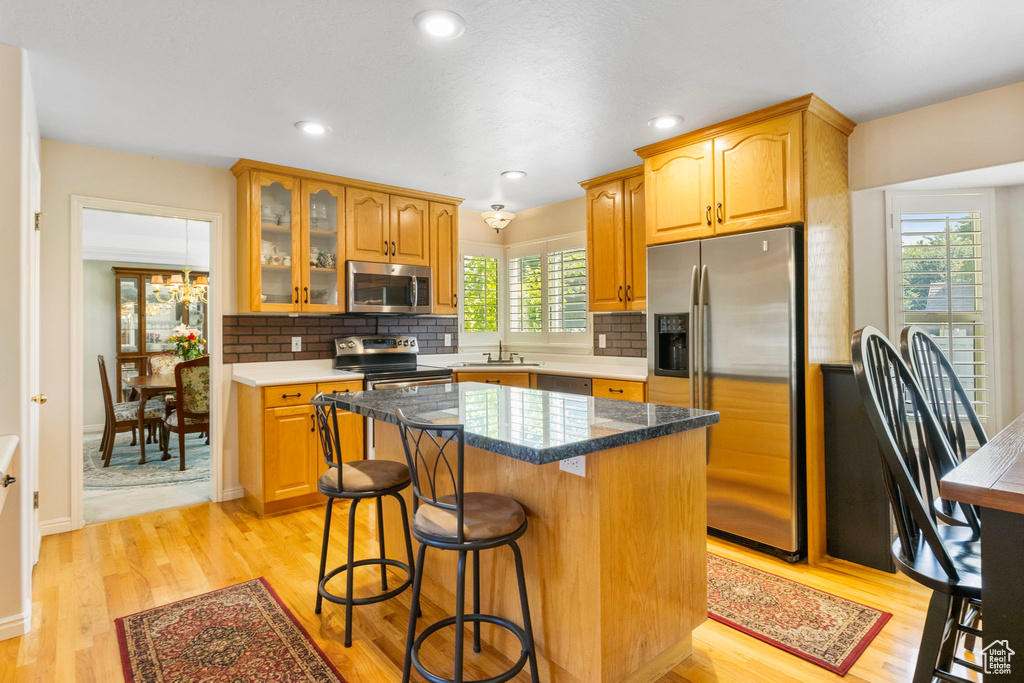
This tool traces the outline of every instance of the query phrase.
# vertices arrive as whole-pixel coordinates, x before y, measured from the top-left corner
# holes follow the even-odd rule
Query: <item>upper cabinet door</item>
[[[390,199],[390,262],[408,265],[430,265],[430,236],[428,224],[428,201],[392,195]]]
[[[612,311],[625,310],[625,255],[623,181],[617,180],[588,188],[586,197],[587,207],[588,302],[590,311]]]
[[[300,307],[302,311],[335,313],[344,311],[344,188],[339,185],[304,179],[301,184],[302,189],[301,222],[303,239],[302,284]]]
[[[359,261],[382,262],[389,262],[391,250],[389,224],[389,196],[384,193],[349,187],[345,191],[346,259]]]
[[[711,140],[706,140],[656,155],[645,160],[647,245],[653,245],[706,237],[714,235],[712,211],[714,200],[714,178]]]
[[[457,312],[458,273],[459,255],[457,206],[431,202],[429,206],[430,216],[431,265],[433,269],[434,294],[433,311],[437,314],[453,314]]]
[[[802,162],[801,113],[790,115],[755,124],[714,139],[715,162],[716,233],[729,233],[803,222],[801,187]]]
[[[646,310],[646,236],[645,203],[645,181],[642,175],[624,179],[624,233],[626,244],[626,306],[628,310]]]
[[[249,212],[250,228],[249,272],[250,294],[249,306],[252,311],[273,312],[290,312],[299,310],[301,278],[302,231],[298,228],[300,219],[299,180],[288,176],[259,171],[253,174],[252,205]]]

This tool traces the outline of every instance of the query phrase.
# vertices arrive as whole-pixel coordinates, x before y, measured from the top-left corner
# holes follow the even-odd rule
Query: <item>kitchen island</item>
[[[395,421],[399,408],[413,421],[466,425],[465,490],[497,493],[515,498],[526,510],[529,527],[519,542],[524,557],[536,642],[544,681],[577,683],[655,681],[692,653],[691,631],[706,619],[706,428],[719,420],[715,412],[471,382],[333,395],[339,408],[375,419],[375,457],[406,462]],[[500,549],[481,553],[482,610],[522,623],[511,553]],[[456,552],[427,552],[425,594],[439,604],[454,606]],[[384,505],[388,556],[404,561],[398,506]],[[484,625],[483,637],[504,653],[518,655],[518,641],[504,632]],[[582,475],[561,470],[558,462],[582,456],[583,462],[574,461]],[[404,493],[411,504],[411,488]]]

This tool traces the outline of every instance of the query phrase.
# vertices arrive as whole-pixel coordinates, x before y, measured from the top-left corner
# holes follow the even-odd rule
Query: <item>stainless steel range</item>
[[[414,336],[394,335],[379,335],[375,336],[354,336],[335,339],[334,369],[363,373],[365,390],[396,388],[448,383],[452,381],[453,371],[449,368],[419,365],[417,340]]]

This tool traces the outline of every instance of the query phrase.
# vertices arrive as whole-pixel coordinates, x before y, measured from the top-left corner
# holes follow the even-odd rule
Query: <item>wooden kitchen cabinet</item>
[[[594,378],[592,388],[592,393],[594,397],[606,398],[639,402],[646,401],[645,383],[636,381],[602,379]]]
[[[455,314],[458,270],[457,210],[462,199],[250,160],[241,158],[231,169],[237,178],[237,251],[238,313],[345,313],[345,260],[431,266],[440,277],[435,289],[438,304],[434,313]]]
[[[803,222],[801,184],[802,172],[801,113],[796,113],[750,125],[714,138],[716,234],[740,232]]]
[[[429,206],[430,262],[433,269],[434,296],[433,309],[435,314],[456,314],[458,306],[458,289],[461,272],[459,251],[458,210],[454,205],[431,202]]]
[[[586,190],[587,220],[588,308],[592,311],[644,310],[646,306],[646,265],[645,182],[641,166],[628,169],[580,183]]]
[[[644,173],[648,190],[646,194],[646,245],[653,245],[714,236],[713,216],[714,198],[713,143],[709,139],[663,152],[644,161]]]
[[[362,390],[362,381],[354,381],[279,385],[259,388],[238,384],[239,425],[239,476],[247,500],[260,516],[323,502],[324,498],[317,490],[318,478],[327,470],[310,400],[319,391],[330,393]],[[364,458],[364,420],[360,415],[338,410],[338,422],[342,461],[349,461]]]
[[[530,373],[526,372],[495,372],[491,373],[477,372],[460,372],[455,375],[455,382],[478,382],[490,384],[499,384],[505,386],[510,386],[528,388],[530,387]]]

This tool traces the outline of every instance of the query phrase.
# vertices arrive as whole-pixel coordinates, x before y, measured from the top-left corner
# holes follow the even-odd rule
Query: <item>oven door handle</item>
[[[388,380],[372,381],[368,383],[368,390],[405,388],[419,386],[424,386],[446,384],[452,383],[452,377],[417,380]]]

